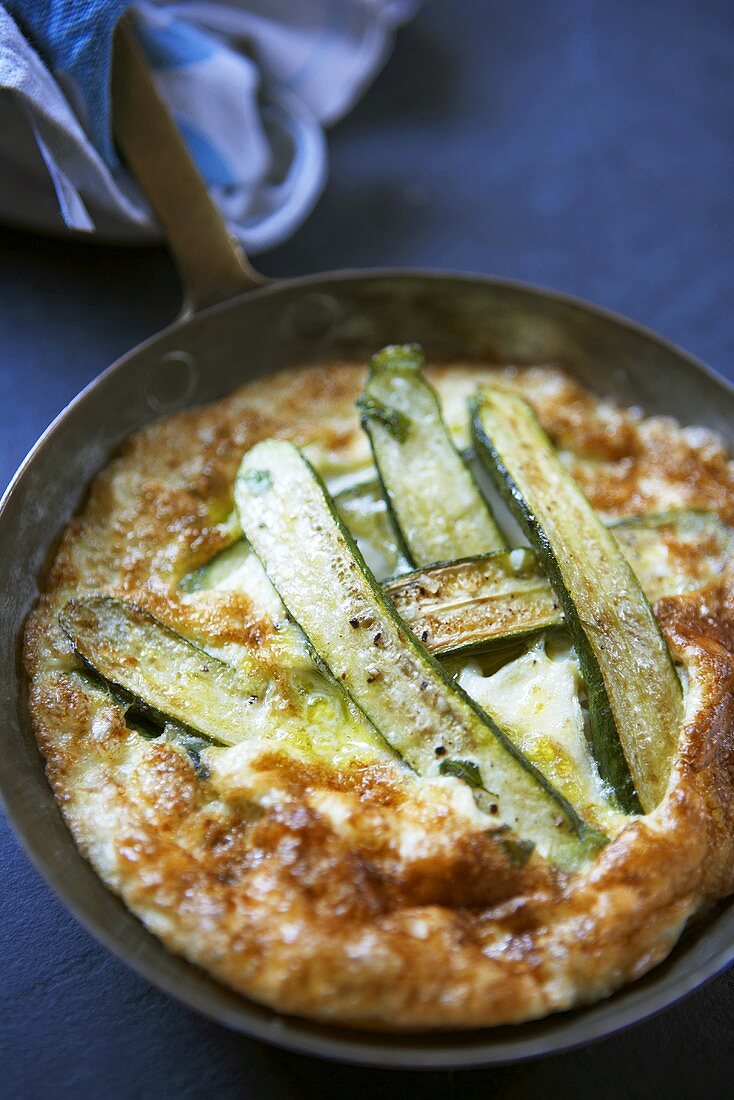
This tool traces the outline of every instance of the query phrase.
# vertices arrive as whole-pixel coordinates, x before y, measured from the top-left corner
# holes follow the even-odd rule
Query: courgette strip
[[[176,740],[186,748],[193,744],[191,738],[202,737],[214,745],[227,746],[254,740],[278,750],[285,748],[332,767],[393,761],[399,768],[403,765],[361,713],[315,667],[298,629],[290,625],[279,632],[280,679],[273,681],[266,659],[262,668],[238,659],[236,648],[225,659],[211,654],[130,601],[104,594],[70,601],[60,613],[60,622],[82,660],[132,707],[126,716],[128,726],[150,737],[136,725],[134,715],[152,719],[154,727],[177,728]]]
[[[188,730],[223,744],[234,744],[246,738],[249,724],[248,711],[258,698],[257,690],[239,671],[173,631],[140,607],[112,596],[99,595],[76,599],[67,603],[60,615],[60,622],[81,658],[109,683],[137,701],[145,711],[161,722],[171,719]]]
[[[398,613],[431,653],[447,657],[506,646],[507,642],[518,642],[542,631],[562,627],[563,616],[560,604],[530,549],[514,550],[438,564],[398,576],[383,583],[383,588]]]
[[[606,839],[588,825],[488,717],[456,684],[402,623],[367,567],[322,484],[302,454],[288,441],[270,440],[258,444],[243,458],[234,489],[242,529],[294,621],[300,626],[317,657],[395,751],[420,775],[460,774],[472,777],[472,786],[481,785],[482,805],[498,819],[563,867],[575,867]]]
[[[431,652],[444,656],[491,649],[564,625],[563,609],[532,550],[519,548],[509,551],[438,564],[385,580],[383,587],[399,614]],[[610,525],[615,538],[650,601],[699,589],[720,574],[727,561],[734,561],[734,533],[716,515],[691,511],[637,517]]]
[[[362,424],[369,437],[377,470],[407,559],[415,567],[505,548],[506,542],[471,472],[460,456],[443,421],[438,396],[420,372],[424,361],[420,348],[415,345],[386,347],[372,358],[365,390],[358,401]]]
[[[665,794],[682,720],[682,690],[668,650],[645,595],[613,535],[600,520],[560,460],[529,405],[507,389],[488,387],[472,402],[473,429],[478,451],[525,531],[563,607],[566,624],[577,650],[587,689],[592,748],[603,780],[611,786],[622,810],[651,812]]]

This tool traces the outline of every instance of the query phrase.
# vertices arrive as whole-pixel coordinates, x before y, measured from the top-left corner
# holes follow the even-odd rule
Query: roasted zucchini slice
[[[188,730],[224,744],[233,744],[246,738],[250,724],[249,711],[259,696],[239,671],[173,631],[144,610],[129,602],[110,596],[82,597],[67,603],[60,616],[60,622],[81,658],[109,683],[137,701],[143,709],[162,722],[171,719]]]
[[[525,530],[563,607],[565,621],[579,656],[587,691],[592,745],[602,778],[611,786],[622,810],[650,812],[664,796],[682,721],[682,690],[668,650],[645,595],[612,533],[605,527],[560,460],[529,405],[518,396],[506,390],[488,387],[473,401],[473,428],[478,452]]]
[[[508,642],[563,625],[563,609],[532,550],[519,549],[434,565],[386,580],[382,585],[400,615],[433,654],[447,655],[506,646]],[[612,525],[613,534],[651,603],[659,598],[697,590],[721,573],[727,561],[734,561],[734,532],[715,515],[691,510],[631,518]]]
[[[575,867],[604,841],[600,833],[586,823],[497,726],[450,677],[402,623],[371,574],[320,480],[301,453],[289,442],[273,440],[260,443],[245,455],[236,480],[235,497],[243,530],[294,621],[301,626],[315,654],[390,745],[418,773],[425,776],[459,775],[477,789],[481,806],[563,867]]]
[[[418,566],[506,548],[506,543],[472,474],[457,451],[442,418],[438,397],[421,373],[424,360],[420,348],[414,345],[386,347],[371,359],[366,387],[359,400],[363,425],[369,436],[376,465],[396,527],[402,539],[404,556],[413,565]]]
[[[431,652],[442,655],[452,655],[499,646],[563,624],[563,616],[560,604],[531,549],[518,549],[442,563],[400,575],[383,583],[383,588],[400,616]]]
[[[192,737],[202,736],[217,745],[232,745],[253,739],[278,751],[282,749],[335,768],[375,762],[404,766],[357,708],[346,700],[342,691],[316,669],[299,630],[286,622],[278,633],[278,680],[272,680],[267,656],[262,664],[251,654],[231,645],[226,659],[213,655],[131,602],[111,596],[92,596],[70,601],[61,612],[60,622],[84,662],[132,706],[125,719],[147,737],[151,734],[136,727],[134,715],[152,719],[153,736],[160,736],[160,728],[180,730],[175,739],[185,748],[193,746]],[[262,567],[251,557],[250,566]]]

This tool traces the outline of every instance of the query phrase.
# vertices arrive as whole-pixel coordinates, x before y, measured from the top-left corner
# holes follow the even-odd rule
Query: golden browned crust
[[[220,592],[192,602],[176,586],[182,573],[208,559],[226,540],[220,525],[231,507],[232,481],[242,453],[261,438],[279,434],[296,440],[327,475],[361,466],[369,456],[353,410],[364,372],[352,364],[335,364],[291,372],[247,386],[215,405],[166,418],[136,435],[93,485],[87,505],[67,530],[25,637],[32,714],[52,786],[76,841],[104,879],[162,941],[236,989],[281,1010],[358,1026],[381,1028],[458,1028],[520,1021],[595,999],[649,970],[669,952],[692,913],[734,889],[734,577],[727,575],[703,592],[661,601],[655,609],[667,639],[689,678],[686,722],[667,798],[651,816],[628,823],[587,869],[564,877],[535,856],[519,868],[506,854],[458,780],[418,781],[379,755],[345,768],[307,763],[297,750],[264,742],[211,751],[199,771],[177,745],[148,741],[126,726],[122,707],[78,676],[78,664],[56,618],[68,597],[99,589],[128,593],[172,625],[214,647],[245,646],[278,686],[278,658],[271,645],[273,622],[255,597]],[[526,393],[595,506],[612,517],[675,507],[707,507],[734,522],[732,470],[719,440],[660,419],[646,421],[584,392],[557,367],[503,368],[504,381]],[[495,369],[461,364],[432,370],[450,421],[458,422],[464,396]]]

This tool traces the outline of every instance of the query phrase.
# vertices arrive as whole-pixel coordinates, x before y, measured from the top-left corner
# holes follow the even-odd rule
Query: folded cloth
[[[137,30],[158,86],[230,227],[252,253],[286,239],[305,218],[322,190],[327,172],[324,128],[347,112],[384,61],[396,26],[411,15],[419,0],[140,0],[5,0],[0,5],[0,149],[0,219],[50,231],[65,226],[115,240],[155,240],[160,234],[143,196],[117,159],[112,139],[109,88],[113,30],[126,8],[134,10]]]

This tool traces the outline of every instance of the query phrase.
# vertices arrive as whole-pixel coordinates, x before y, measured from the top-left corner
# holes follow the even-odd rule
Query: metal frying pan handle
[[[113,125],[116,142],[129,168],[148,199],[163,228],[181,273],[185,292],[185,312],[194,312],[262,285],[267,281],[250,264],[240,244],[229,232],[166,106],[159,96],[129,17],[124,17],[116,30],[112,74]]]

